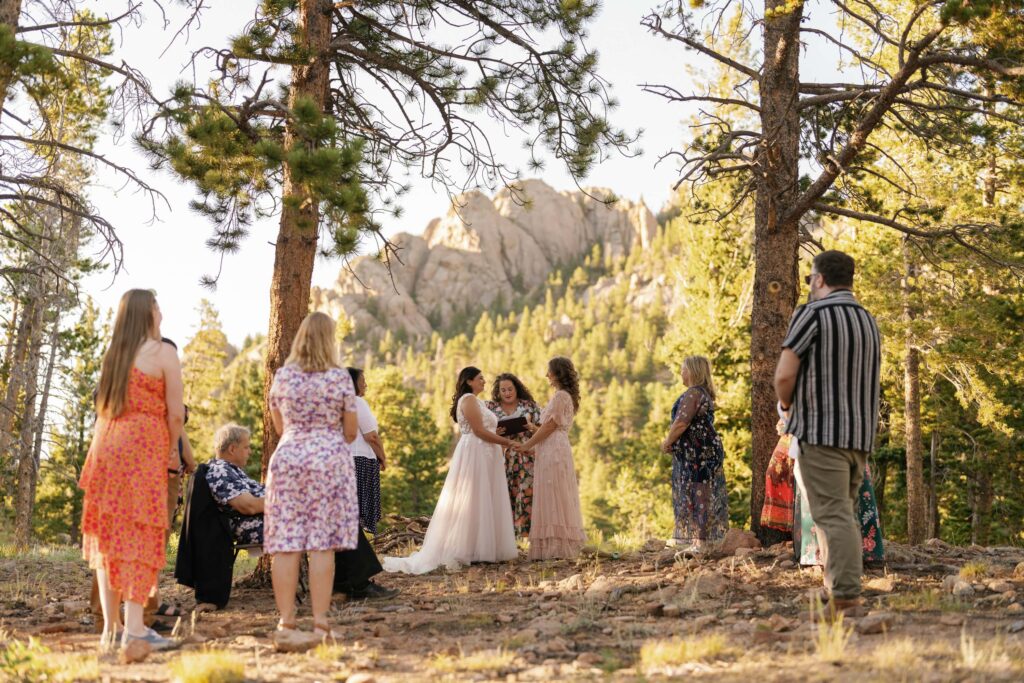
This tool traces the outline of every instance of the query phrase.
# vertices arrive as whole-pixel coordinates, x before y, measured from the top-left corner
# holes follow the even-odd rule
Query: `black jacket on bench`
[[[194,588],[196,603],[211,603],[222,609],[229,602],[235,556],[232,532],[227,515],[220,511],[210,491],[206,477],[208,465],[204,463],[199,465],[189,480],[174,575],[178,583]]]

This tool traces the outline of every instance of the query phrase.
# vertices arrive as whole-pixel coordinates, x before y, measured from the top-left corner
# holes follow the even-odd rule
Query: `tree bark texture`
[[[928,496],[928,522],[927,537],[932,538],[940,538],[941,528],[937,497],[937,458],[940,439],[937,431],[932,431],[930,441],[929,475]]]
[[[9,28],[12,34],[16,35],[19,22],[22,0],[0,0],[0,27]],[[13,75],[13,71],[0,65],[0,116],[2,116],[2,109],[6,102],[9,89],[12,83]]]
[[[754,249],[755,253],[755,273],[751,328],[752,414],[752,464],[751,527],[758,536],[762,535],[759,520],[765,492],[765,475],[778,435],[776,429],[776,397],[773,385],[775,366],[798,295],[798,222],[782,219],[798,195],[799,141],[800,119],[797,107],[799,96],[799,29],[803,11],[801,5],[790,11],[766,18],[764,24],[764,63],[760,77],[762,146],[757,152]],[[766,11],[783,6],[784,1],[769,0],[765,3]]]
[[[271,420],[269,396],[275,372],[283,365],[300,324],[308,312],[312,276],[318,241],[319,207],[306,188],[294,180],[292,170],[285,163],[283,187],[283,205],[275,251],[275,259],[270,292],[270,314],[265,365],[262,471],[265,480],[269,460],[279,440]],[[324,0],[300,0],[298,12],[299,34],[303,36],[306,50],[310,56],[305,64],[293,67],[288,103],[292,108],[299,99],[312,99],[323,112],[327,98],[329,66],[326,56],[329,48],[331,3]],[[290,122],[285,137],[285,149],[304,143],[296,134]]]
[[[33,313],[27,352],[24,362],[25,381],[23,399],[20,403],[17,481],[15,503],[15,540],[17,547],[26,548],[31,540],[32,522],[32,514],[38,470],[33,454],[34,438],[38,396],[38,384],[43,316],[43,302],[37,302]]]
[[[918,269],[910,252],[911,246],[904,240],[904,254],[905,276],[902,284],[903,306],[903,321],[906,326],[905,337],[904,387],[905,391],[905,446],[907,466],[907,527],[908,543],[919,544],[926,540],[927,530],[927,499],[923,471],[923,449],[921,427],[920,368],[920,352],[916,345],[911,325],[915,317],[914,301],[915,285]]]

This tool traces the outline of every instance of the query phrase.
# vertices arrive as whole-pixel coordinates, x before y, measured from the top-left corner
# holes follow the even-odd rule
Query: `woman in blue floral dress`
[[[724,451],[721,439],[714,428],[715,393],[709,360],[700,356],[690,356],[684,359],[681,370],[681,379],[688,388],[676,401],[672,409],[672,422],[669,433],[662,445],[663,452],[673,454],[672,480],[673,504],[675,519],[673,539],[676,545],[695,550],[722,540],[728,528],[728,496],[724,472]]]
[[[282,438],[270,459],[266,490],[264,550],[273,556],[272,575],[275,597],[280,614],[279,630],[295,630],[295,600],[301,554],[309,554],[309,581],[315,634],[326,637],[332,634],[326,618],[330,605],[334,572],[334,551],[356,549],[359,530],[359,513],[354,465],[349,448],[357,433],[355,392],[349,373],[338,364],[334,322],[323,313],[314,312],[303,321],[294,339],[289,357],[274,377],[269,399],[273,425]]]
[[[494,381],[492,392],[492,400],[486,402],[487,408],[500,420],[511,418],[524,417],[527,422],[527,430],[507,437],[520,444],[524,444],[536,430],[540,422],[540,409],[530,392],[516,376],[510,373],[502,373]],[[505,469],[516,534],[521,537],[527,537],[530,531],[532,510],[533,490],[534,453],[521,451],[511,447],[504,449]]]

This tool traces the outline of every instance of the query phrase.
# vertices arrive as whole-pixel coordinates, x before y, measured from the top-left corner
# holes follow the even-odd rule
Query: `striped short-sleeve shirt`
[[[837,290],[819,300],[806,304],[795,311],[782,346],[795,352],[801,359],[786,430],[804,443],[870,452],[875,440],[879,410],[880,335],[875,320],[848,290]]]

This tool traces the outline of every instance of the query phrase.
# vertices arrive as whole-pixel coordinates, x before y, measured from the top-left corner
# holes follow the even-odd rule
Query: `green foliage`
[[[61,421],[53,436],[49,457],[42,461],[34,521],[35,531],[41,538],[53,539],[66,534],[68,542],[79,542],[82,507],[82,493],[77,484],[91,443],[94,418],[93,393],[98,386],[100,369],[109,333],[109,323],[101,321],[99,312],[91,300],[86,300],[80,318],[74,326],[64,334],[64,359],[60,371],[64,378],[66,396],[61,408]]]
[[[220,425],[221,417],[219,394],[222,389],[225,368],[232,350],[221,327],[218,314],[210,302],[204,299],[199,306],[200,322],[195,334],[182,350],[185,403],[189,406],[189,422],[185,428],[199,462],[213,456],[212,449],[213,434]]]
[[[416,393],[403,383],[401,374],[394,367],[369,370],[366,375],[368,388],[366,398],[378,421],[386,455],[386,470],[381,474],[382,508],[386,513],[395,512],[411,515],[431,514],[445,476],[450,439],[437,429],[430,414],[421,403]]]

